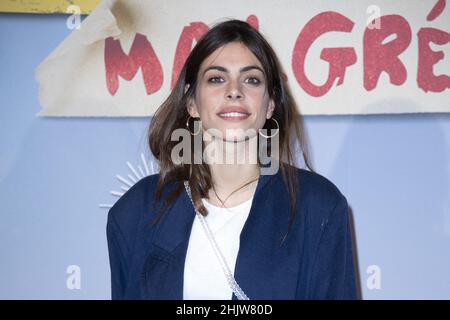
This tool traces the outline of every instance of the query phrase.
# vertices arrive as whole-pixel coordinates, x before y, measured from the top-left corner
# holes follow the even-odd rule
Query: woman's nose
[[[237,82],[232,81],[229,86],[227,91],[226,98],[229,99],[235,100],[236,99],[241,99],[243,96],[242,92],[241,92],[239,83]]]

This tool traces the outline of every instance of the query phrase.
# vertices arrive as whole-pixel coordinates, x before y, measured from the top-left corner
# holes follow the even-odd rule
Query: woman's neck
[[[222,155],[223,162],[219,161],[213,162],[209,164],[212,177],[213,188],[209,192],[209,201],[213,204],[219,206],[232,207],[246,201],[252,197],[255,191],[260,174],[260,169],[255,152],[252,144],[257,141],[251,141],[251,139],[240,142],[235,142],[211,141],[207,148],[214,149],[216,155]]]

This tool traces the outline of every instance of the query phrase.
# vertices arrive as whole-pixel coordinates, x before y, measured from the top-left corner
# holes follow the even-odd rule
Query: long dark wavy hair
[[[243,44],[257,57],[265,71],[268,94],[275,104],[275,108],[272,117],[276,119],[279,125],[279,165],[290,200],[290,222],[287,234],[291,227],[296,215],[296,196],[298,187],[294,156],[296,144],[299,148],[299,152],[303,157],[304,164],[309,170],[313,171],[310,164],[304,136],[303,122],[294,99],[289,89],[280,63],[273,49],[264,37],[254,28],[246,22],[238,20],[227,20],[212,27],[197,43],[188,57],[184,65],[173,89],[168,97],[157,110],[150,123],[148,139],[150,148],[160,167],[160,173],[155,195],[157,201],[164,200],[159,213],[153,223],[157,223],[167,208],[181,193],[184,189],[183,181],[188,180],[191,188],[193,200],[196,208],[200,213],[206,216],[208,212],[201,200],[206,197],[213,184],[210,169],[207,163],[197,164],[193,162],[176,164],[171,157],[172,149],[179,141],[171,141],[172,132],[179,128],[186,128],[186,124],[189,118],[187,107],[188,102],[195,97],[197,82],[197,76],[202,62],[217,49],[231,42],[238,42]],[[168,184],[175,185],[167,195],[163,190]],[[269,129],[270,120],[262,127]],[[191,160],[193,160],[194,147],[192,148]],[[185,92],[185,87],[189,83],[189,89]]]

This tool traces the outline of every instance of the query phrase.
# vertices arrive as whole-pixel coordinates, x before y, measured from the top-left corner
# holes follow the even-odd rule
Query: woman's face
[[[201,64],[197,78],[197,84],[195,97],[188,105],[188,111],[192,117],[201,117],[203,130],[217,129],[217,132],[211,131],[213,136],[220,134],[223,139],[229,141],[239,141],[245,138],[254,135],[264,126],[265,121],[271,117],[274,109],[274,103],[269,97],[263,67],[254,54],[244,44],[233,42],[225,45],[215,51]]]

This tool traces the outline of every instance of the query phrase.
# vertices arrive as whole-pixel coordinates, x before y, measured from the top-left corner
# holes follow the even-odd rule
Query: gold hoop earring
[[[276,132],[273,134],[269,136],[262,133],[261,134],[261,129],[259,129],[259,134],[264,137],[268,139],[268,138],[272,138],[276,135],[278,134],[279,130],[279,124],[277,120],[272,117],[273,118],[269,118],[274,121],[275,121],[277,128],[276,127]],[[271,128],[270,130],[272,130]]]
[[[190,118],[195,119],[193,118],[189,115],[189,116],[186,122],[186,126],[187,130],[191,133],[190,134],[194,136],[199,134],[201,131],[201,126],[199,126],[199,128],[197,132],[193,133],[190,131],[189,126],[189,120],[192,119]],[[194,129],[195,127],[195,122],[194,124]]]

